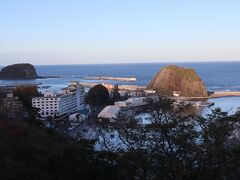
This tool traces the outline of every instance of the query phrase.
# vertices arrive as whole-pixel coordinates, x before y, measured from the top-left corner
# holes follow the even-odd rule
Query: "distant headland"
[[[53,78],[59,78],[62,76],[38,76],[38,75],[35,68],[32,64],[26,63],[23,63],[19,64],[13,64],[5,67],[0,70],[0,79],[3,80],[31,80],[36,79]]]
[[[9,80],[24,80],[37,79],[38,77],[37,73],[34,66],[28,63],[23,63],[21,64],[15,64],[7,66],[1,69],[0,74],[0,79]]]

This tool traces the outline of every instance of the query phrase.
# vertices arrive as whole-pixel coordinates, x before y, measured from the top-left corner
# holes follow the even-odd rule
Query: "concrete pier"
[[[234,97],[240,96],[240,91],[217,91],[215,92],[208,97],[210,98],[214,98],[227,97],[236,96]]]
[[[207,97],[180,97],[182,96],[178,97],[173,97],[173,99],[181,101],[198,101],[205,100],[213,98],[229,97],[237,97],[239,96],[240,98],[240,91],[218,91],[214,92],[210,95]]]
[[[92,77],[87,77],[84,79],[89,80],[108,80],[117,81],[132,82],[136,82],[137,79],[134,77],[118,77],[104,76],[90,76]]]

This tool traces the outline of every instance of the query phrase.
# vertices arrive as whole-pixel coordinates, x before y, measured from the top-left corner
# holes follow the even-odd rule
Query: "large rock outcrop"
[[[0,72],[0,79],[13,80],[19,79],[23,80],[28,79],[34,79],[38,78],[36,71],[33,65],[29,64],[25,63],[27,64],[15,64],[4,67]]]
[[[186,68],[171,65],[161,69],[151,81],[148,86],[147,88],[150,89],[156,90],[159,94],[172,96],[174,91],[179,91],[179,92],[181,96],[190,97],[207,97],[208,93],[203,81],[200,78],[197,74],[194,69]]]

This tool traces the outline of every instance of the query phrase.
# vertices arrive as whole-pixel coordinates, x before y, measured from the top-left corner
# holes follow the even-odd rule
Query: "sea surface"
[[[107,83],[118,84],[134,84],[139,85],[146,86],[157,72],[163,67],[167,65],[172,64],[195,69],[197,73],[202,79],[205,83],[208,90],[213,91],[240,91],[240,62],[196,62],[192,63],[186,62],[188,63],[154,63],[132,64],[107,64],[85,65],[47,65],[35,66],[36,69],[39,76],[61,76],[61,78],[54,78],[40,79],[28,81],[6,81],[4,80],[0,81],[1,85],[19,84],[26,83],[24,84],[33,83],[42,83],[42,85],[46,85],[51,86],[53,90],[58,90],[66,86],[71,80],[75,80],[83,82],[100,82],[102,81],[90,80],[86,80],[83,78],[90,76],[108,76],[131,77],[136,77],[138,81],[134,82],[127,82],[103,81]],[[233,111],[240,106],[240,97],[230,97],[228,98],[223,98],[213,99],[209,100],[216,103],[216,106],[220,106],[224,109]]]

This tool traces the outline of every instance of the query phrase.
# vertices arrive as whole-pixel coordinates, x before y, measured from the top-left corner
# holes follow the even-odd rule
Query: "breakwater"
[[[173,97],[173,99],[181,101],[198,101],[205,100],[213,98],[229,97],[236,97],[240,96],[240,91],[216,91],[212,93],[207,97],[183,97],[181,96],[177,97]]]
[[[89,80],[109,80],[116,81],[131,82],[135,82],[137,79],[134,77],[118,77],[104,76],[90,76],[92,77],[87,77],[84,79]]]
[[[227,97],[236,96],[240,96],[240,91],[217,91],[215,92],[210,95],[209,94],[209,98],[214,98]]]

